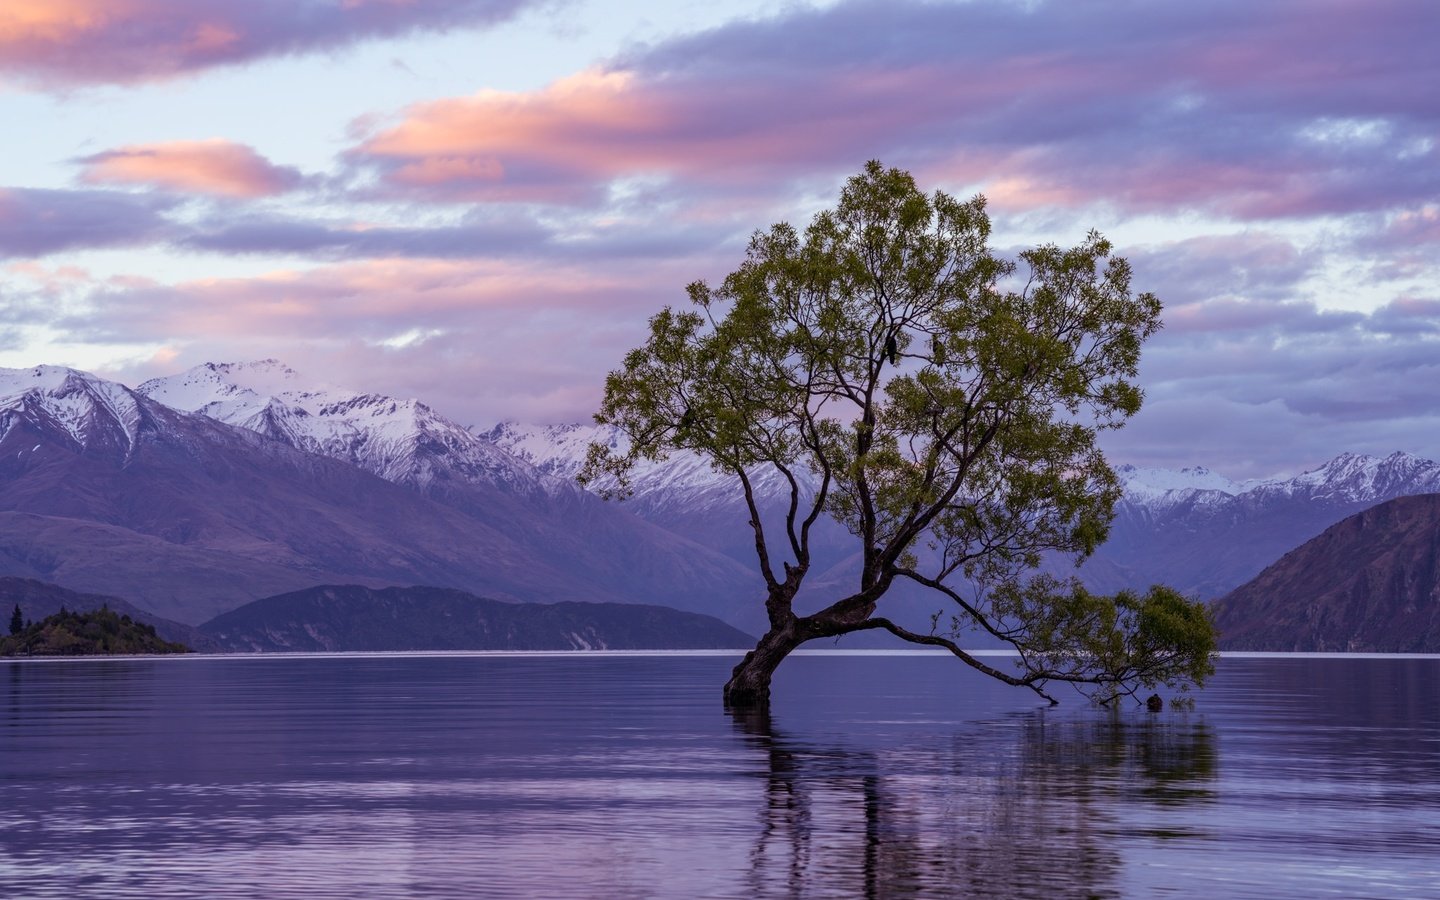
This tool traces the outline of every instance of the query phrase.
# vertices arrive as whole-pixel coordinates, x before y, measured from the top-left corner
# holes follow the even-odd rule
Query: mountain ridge
[[[171,408],[127,388],[73,369],[0,370],[0,573],[41,577],[78,590],[123,594],[165,617],[193,624],[250,600],[319,583],[428,584],[472,590],[507,599],[671,600],[673,605],[735,614],[751,575],[731,561],[643,522],[615,521],[620,512],[576,491],[573,506],[555,506],[545,517],[528,515],[525,504],[492,488],[468,510],[379,477],[349,462],[306,451],[251,430]],[[590,571],[580,571],[572,563],[589,555]],[[180,563],[178,571],[155,566],[171,560]],[[43,544],[33,539],[37,529],[50,536]]]
[[[1440,493],[1393,498],[1342,520],[1266,567],[1258,576],[1215,602],[1214,610],[1222,648],[1236,650],[1307,651],[1440,652]]]
[[[415,399],[407,400],[307,383],[297,372],[272,359],[252,363],[204,364],[177,375],[145,382],[137,391],[152,399],[193,407],[193,413],[250,430],[300,450],[345,462],[459,511],[531,548],[551,566],[581,569],[607,599],[659,602],[697,611],[701,604],[710,603],[727,619],[753,626],[760,618],[748,601],[761,590],[760,578],[751,569],[705,545],[690,541],[683,530],[663,527],[581,489],[572,478],[548,474]],[[719,594],[745,594],[727,608]]]
[[[1384,457],[1346,452],[1297,475],[1235,481],[1203,467],[1175,470],[1120,465],[1115,468],[1124,489],[1108,539],[1077,573],[1094,590],[1144,589],[1161,582],[1205,599],[1217,597],[1254,576],[1277,557],[1350,514],[1393,497],[1440,490],[1440,463],[1398,450]],[[668,461],[642,463],[633,480],[634,496],[626,501],[640,515],[667,527],[687,529],[742,562],[753,560],[753,546],[741,497],[730,476],[712,471],[692,454],[677,454]],[[506,421],[480,433],[549,472],[572,475],[583,465],[585,446],[592,440],[622,447],[616,430],[602,426],[534,426]],[[853,539],[838,528],[820,538],[824,547],[814,580],[843,580],[855,566]],[[1060,573],[1070,567],[1058,559],[1051,567]],[[717,517],[724,517],[721,528],[711,525]]]
[[[104,589],[107,570],[138,584],[147,578],[137,560],[153,559],[192,592],[216,572],[230,593],[208,610],[321,583],[399,584],[428,583],[510,599],[639,600],[716,613],[751,630],[764,626],[748,511],[732,479],[692,453],[640,464],[627,502],[606,503],[573,482],[590,441],[622,445],[615,429],[591,425],[530,426],[506,421],[485,429],[462,426],[422,402],[347,390],[310,380],[274,359],[245,363],[208,363],[131,389],[64,366],[0,371],[0,573],[59,580],[81,589]],[[1165,582],[1200,598],[1219,597],[1344,517],[1391,498],[1440,490],[1440,464],[1399,450],[1384,457],[1345,453],[1298,475],[1236,481],[1200,466],[1179,470],[1117,466],[1124,490],[1108,540],[1077,572],[1088,586],[1105,592]],[[246,495],[232,501],[253,520],[240,526],[198,503],[201,488],[223,492],[239,471],[275,466],[303,501],[304,483],[345,483],[324,505],[337,517],[361,516],[339,530],[377,552],[336,555],[343,565],[326,564],[310,534],[277,538],[274,522],[254,533],[265,511]],[[828,597],[851,583],[855,540],[831,520],[816,529],[809,595]],[[772,471],[757,477],[762,520],[777,528],[789,489]],[[158,479],[159,505],[105,480],[119,472]],[[159,475],[166,462],[195,488],[183,503]],[[172,596],[159,601],[171,618],[200,621]],[[380,496],[405,514],[358,508]],[[55,546],[101,548],[95,562],[78,552],[55,553]],[[257,487],[255,493],[280,506],[295,500]],[[406,550],[382,549],[418,528]],[[238,467],[219,460],[229,452],[253,460]],[[390,534],[379,534],[372,522],[390,515]],[[445,537],[421,521],[447,525]],[[927,598],[901,599],[925,607]]]
[[[417,586],[376,589],[353,585],[324,585],[250,602],[201,625],[199,630],[221,645],[235,651],[265,652],[290,651],[515,650],[736,649],[752,645],[755,639],[714,617],[646,604],[564,602],[509,604],[457,590]]]

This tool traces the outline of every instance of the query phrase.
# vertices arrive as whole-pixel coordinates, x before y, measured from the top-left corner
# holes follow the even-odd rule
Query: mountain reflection
[[[1201,721],[1100,712],[1089,718],[1059,718],[1040,711],[970,728],[939,744],[871,749],[838,749],[791,737],[765,713],[734,713],[731,722],[749,745],[765,754],[765,794],[751,857],[750,886],[754,895],[799,894],[821,882],[838,893],[880,897],[919,893],[964,896],[1121,896],[1123,839],[1201,836],[1191,830],[1136,826],[1132,820],[1145,809],[1213,802],[1218,761],[1214,732]]]

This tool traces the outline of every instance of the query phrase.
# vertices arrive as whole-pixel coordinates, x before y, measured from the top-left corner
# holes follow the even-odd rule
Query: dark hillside
[[[1343,520],[1281,558],[1248,583],[1215,602],[1214,608],[1223,649],[1277,651],[1440,652],[1440,493],[1389,500]]]
[[[377,589],[354,585],[317,587],[255,601],[205,623],[200,629],[228,650],[242,651],[536,650],[649,649],[725,649],[749,647],[755,639],[715,618],[657,606],[637,604],[566,602],[550,604],[501,602],[450,589],[427,587]]]

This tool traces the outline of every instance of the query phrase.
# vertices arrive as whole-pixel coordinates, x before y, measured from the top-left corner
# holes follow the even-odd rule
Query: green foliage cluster
[[[921,193],[908,173],[871,162],[802,234],[783,222],[753,236],[745,261],[718,286],[691,284],[689,310],[664,309],[650,320],[650,336],[609,378],[597,422],[616,426],[630,438],[626,449],[592,445],[581,481],[611,480],[622,497],[633,465],[680,450],[696,452],[737,479],[748,505],[760,572],[765,579],[770,630],[735,674],[753,679],[747,695],[768,692],[768,668],[803,641],[877,627],[914,642],[943,646],[980,671],[1040,691],[1051,680],[1084,686],[1101,701],[1154,684],[1187,685],[1209,674],[1215,634],[1203,607],[1167,589],[1100,598],[1074,580],[1036,574],[1044,561],[1061,555],[1081,560],[1105,539],[1121,489],[1097,444],[1099,432],[1119,427],[1141,407],[1142,393],[1135,381],[1142,344],[1160,327],[1160,300],[1131,290],[1131,268],[1097,232],[1073,247],[1040,246],[1009,260],[992,253],[984,199]],[[839,521],[856,537],[864,565],[854,589],[817,613],[797,617],[792,603],[810,567],[811,528],[822,514]],[[900,579],[932,589],[943,606],[929,635],[915,633],[875,613],[881,597]],[[1021,653],[1019,674],[998,671],[960,649],[958,639],[974,628],[1005,640]],[[756,471],[772,468],[790,488],[784,527],[766,529],[753,488]]]
[[[0,656],[77,656],[119,654],[163,654],[192,652],[188,646],[160,639],[152,625],[135,621],[128,615],[120,615],[106,607],[90,612],[73,612],[65,609],[38,622],[31,623],[0,641]]]

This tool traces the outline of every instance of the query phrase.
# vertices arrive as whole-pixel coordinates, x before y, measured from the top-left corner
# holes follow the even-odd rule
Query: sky
[[[684,305],[687,282],[720,279],[741,261],[749,234],[781,220],[804,226],[870,158],[911,171],[923,189],[988,198],[996,247],[1009,256],[1037,243],[1074,244],[1098,228],[1134,266],[1134,287],[1162,298],[1165,327],[1147,346],[1140,374],[1146,408],[1105,442],[1113,463],[1207,468],[1238,478],[1300,472],[1343,452],[1440,454],[1440,4],[1429,0],[1012,0],[843,2],[515,0],[9,0],[0,5],[0,326],[0,366],[70,365],[130,384],[206,362],[277,358],[313,379],[421,400],[463,423],[588,421],[604,382],[662,305]]]

